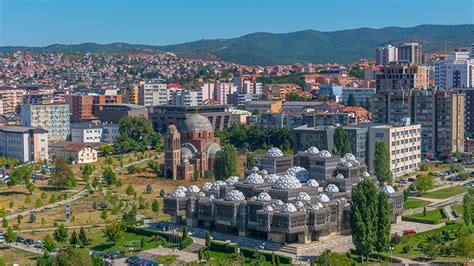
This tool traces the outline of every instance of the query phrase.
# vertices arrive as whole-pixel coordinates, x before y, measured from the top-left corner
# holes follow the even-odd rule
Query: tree
[[[350,106],[356,106],[357,104],[357,102],[353,94],[351,94],[353,93],[349,94],[347,102],[347,104],[345,105]]]
[[[335,129],[334,138],[335,153],[342,156],[343,155],[347,153],[351,153],[351,147],[347,133],[345,132],[343,128],[339,126]]]
[[[467,226],[474,224],[474,189],[470,188],[464,196],[463,198],[463,202],[462,206],[463,208],[463,213],[462,217],[464,222]]]
[[[32,223],[36,220],[36,214],[32,212],[30,212],[29,218],[29,222]]]
[[[374,163],[374,173],[380,183],[387,183],[391,184],[392,182],[392,174],[390,168],[390,154],[387,146],[385,142],[381,141],[377,141],[375,144]]]
[[[23,183],[26,189],[29,191],[30,195],[31,195],[35,188],[34,184],[31,181],[33,170],[32,166],[28,164],[25,164],[21,166],[14,169],[10,174],[10,180],[7,184],[9,187],[17,185]]]
[[[88,180],[90,176],[93,172],[93,166],[91,164],[87,164],[82,167],[82,176],[84,180]]]
[[[236,175],[237,167],[237,154],[236,149],[231,144],[225,144],[222,149],[216,153],[214,164],[214,174],[217,180],[221,180],[230,176]]]
[[[149,183],[146,188],[146,192],[149,194],[151,194],[153,191],[153,189],[151,185]]]
[[[255,155],[253,153],[249,152],[248,152],[246,156],[246,167],[247,169],[251,169],[255,164]]]
[[[141,237],[140,241],[140,245],[141,249],[145,248],[146,242],[144,237]]]
[[[166,193],[164,189],[161,189],[159,193],[160,197],[164,198],[163,197],[167,194]]]
[[[108,241],[112,242],[115,244],[117,240],[118,240],[122,237],[123,233],[123,228],[121,224],[114,220],[110,223],[104,228],[102,230],[103,234],[104,234]]]
[[[200,177],[200,175],[198,169],[195,169],[193,173],[193,179],[194,181],[198,181]]]
[[[101,211],[100,218],[105,221],[108,217],[108,214],[107,209],[104,209]]]
[[[426,257],[427,257],[430,259],[434,259],[438,254],[440,250],[440,245],[437,241],[433,240],[430,240],[428,243],[422,250]]]
[[[391,227],[390,220],[390,208],[387,195],[383,192],[379,192],[377,198],[377,216],[376,233],[376,237],[375,248],[378,253],[384,252],[389,250],[390,245],[390,231]]]
[[[188,236],[189,229],[185,226],[183,229],[182,234],[182,240],[184,241]]]
[[[55,171],[51,177],[49,181],[50,185],[51,185],[62,188],[71,188],[76,186],[77,182],[75,177],[65,158],[61,157],[57,157],[55,161]]]
[[[128,185],[125,192],[126,192],[127,195],[130,196],[134,195],[136,193],[134,187],[132,185]]]
[[[72,266],[93,265],[92,258],[87,250],[83,249],[73,248],[69,248],[64,252],[59,253],[56,258],[57,265],[62,266],[70,265]]]
[[[7,228],[8,226],[8,219],[7,221],[6,216],[3,216],[2,222],[2,226],[3,228]]]
[[[115,173],[112,169],[111,167],[107,167],[104,171],[102,176],[108,185],[111,185],[116,183],[117,182],[117,178]]]
[[[325,249],[321,254],[316,261],[317,266],[318,265],[329,266],[348,266],[352,265],[352,261],[346,256],[343,254],[337,253],[332,251],[328,249]]]
[[[78,233],[77,235],[76,231],[73,231],[69,240],[69,243],[74,246],[78,245],[80,241],[79,240]]]
[[[430,190],[433,186],[434,185],[433,180],[431,177],[424,175],[417,175],[417,179],[414,183],[419,193],[422,194],[427,191]]]
[[[48,234],[43,237],[43,244],[42,248],[44,251],[46,255],[48,255],[55,250],[56,245],[51,235]]]
[[[16,241],[16,235],[11,227],[8,227],[7,230],[5,237],[5,241],[8,243],[12,243]]]
[[[161,136],[153,130],[149,121],[149,120],[143,117],[125,116],[120,120],[119,125],[119,129],[120,135],[115,139],[114,146],[114,150],[118,153],[124,153],[132,151],[137,151],[142,152],[150,148],[156,147],[161,140]]]
[[[155,214],[156,219],[157,218],[158,214],[160,211],[160,202],[156,199],[154,199],[151,206],[152,210]]]
[[[356,249],[359,254],[368,256],[368,254],[374,250],[376,241],[377,207],[377,189],[371,180],[365,179],[357,184],[352,191],[352,202],[351,207],[350,222],[352,230],[352,239]]]
[[[209,232],[206,232],[205,245],[205,246],[209,248],[211,243],[211,236]]]
[[[98,149],[100,153],[104,156],[107,156],[112,154],[113,150],[113,146],[109,144],[106,144],[99,146]]]
[[[66,228],[65,228],[64,224],[60,224],[53,233],[53,236],[55,240],[59,243],[62,243],[66,241],[68,237],[68,233]]]
[[[86,246],[90,245],[91,241],[87,236],[84,228],[82,227],[81,226],[78,237],[79,238],[79,242],[81,246]]]
[[[464,227],[458,235],[458,239],[455,241],[454,248],[454,254],[459,257],[463,257],[467,259],[467,258],[471,257],[472,252],[474,249],[474,244],[472,239],[467,229],[465,228]]]

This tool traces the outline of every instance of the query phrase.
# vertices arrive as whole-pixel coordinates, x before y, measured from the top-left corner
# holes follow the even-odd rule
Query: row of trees
[[[260,129],[255,125],[234,125],[225,131],[218,132],[218,136],[221,138],[221,142],[224,143],[232,144],[235,148],[248,151],[253,151],[259,149],[264,149],[272,147],[277,147],[283,150],[291,150],[293,142],[292,139],[292,133],[290,129],[284,128],[280,128]]]
[[[149,120],[143,117],[136,117],[126,116],[121,119],[119,123],[119,129],[120,135],[116,139],[114,143],[114,149],[116,153],[125,153],[133,151],[145,152],[144,151],[152,148],[161,149],[161,135],[154,131],[150,124]]]

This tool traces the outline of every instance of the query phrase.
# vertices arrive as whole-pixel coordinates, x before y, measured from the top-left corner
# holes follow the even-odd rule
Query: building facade
[[[422,49],[422,45],[418,43],[404,43],[404,44],[398,47],[398,61],[401,63],[406,63],[416,65],[420,65],[424,62],[422,60],[423,56]]]
[[[90,95],[66,95],[65,98],[66,103],[70,106],[71,121],[76,122],[83,122],[97,119],[97,117],[93,115],[94,96]]]
[[[22,124],[25,127],[38,127],[46,129],[48,132],[48,141],[63,141],[68,139],[70,135],[70,110],[68,104],[59,104],[37,105],[25,104],[27,105],[23,105],[21,110]]]
[[[394,62],[398,60],[398,50],[395,46],[388,45],[387,46],[376,48],[376,58],[375,56],[376,61],[376,65],[386,65],[392,62]]]
[[[18,159],[21,163],[48,160],[48,132],[42,128],[16,127],[4,126],[0,128],[0,156],[5,158]]]
[[[138,104],[148,107],[153,106],[160,105],[164,105],[168,104],[168,92],[166,84],[162,84],[150,83],[140,82],[138,97]]]
[[[102,124],[96,123],[81,123],[77,124],[71,124],[71,142],[76,143],[100,143],[102,140],[103,129],[102,128]]]
[[[427,67],[411,64],[403,64],[391,63],[391,64],[380,67],[380,72],[376,74],[376,92],[387,90],[406,89],[428,89],[428,80],[429,76]]]

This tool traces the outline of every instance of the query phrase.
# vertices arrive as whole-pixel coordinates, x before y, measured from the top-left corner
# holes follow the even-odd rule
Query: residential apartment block
[[[17,88],[9,87],[0,87],[0,97],[2,104],[2,110],[3,110],[2,114],[14,114],[18,113],[20,107],[23,103],[23,98],[25,94],[25,91]]]
[[[140,82],[140,84],[138,96],[139,100],[138,105],[142,105],[147,107],[160,105],[164,105],[168,104],[168,94],[167,85],[165,84],[150,83]]]
[[[377,92],[385,90],[396,89],[428,89],[428,68],[424,66],[415,65],[411,64],[404,64],[390,63],[389,65],[381,66],[380,68],[380,72],[376,74],[376,88]]]
[[[46,129],[48,132],[48,141],[62,141],[68,139],[70,132],[70,108],[68,104],[59,104],[37,105],[26,104],[22,106],[21,111],[22,125],[26,127],[38,127]]]
[[[394,62],[398,60],[398,50],[395,46],[388,45],[387,46],[376,48],[376,65],[386,65],[392,62]]]
[[[423,63],[422,60],[422,47],[423,46],[418,43],[404,43],[404,44],[398,47],[398,62],[402,63],[406,63],[416,65],[420,65]]]
[[[440,59],[433,62],[434,66],[434,79],[437,90],[451,90],[454,88],[461,88],[474,87],[474,61],[470,59],[470,53],[469,49],[457,49],[454,51],[449,53],[447,57],[441,57]]]
[[[48,160],[48,132],[42,128],[16,127],[4,126],[0,128],[0,156],[13,159],[18,159],[21,163],[44,160]]]

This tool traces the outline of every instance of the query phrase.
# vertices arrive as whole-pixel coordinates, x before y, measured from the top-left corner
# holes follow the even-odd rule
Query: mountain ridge
[[[143,53],[172,52],[198,58],[200,54],[217,58],[226,61],[249,65],[268,65],[302,63],[350,63],[362,58],[373,58],[377,47],[389,44],[396,45],[405,42],[416,41],[422,43],[424,52],[431,52],[458,47],[468,47],[474,40],[474,24],[462,24],[458,25],[422,25],[411,27],[397,27],[393,26],[377,29],[366,27],[333,31],[321,31],[310,29],[286,33],[255,32],[232,38],[207,39],[168,45],[160,45],[133,44],[122,42],[116,42],[108,44],[100,44],[89,42],[74,45],[60,44],[53,44],[45,47],[7,46],[0,47],[0,52],[12,52],[18,50],[35,52],[80,52],[103,53]]]

